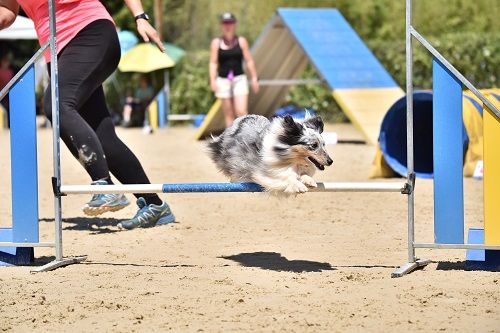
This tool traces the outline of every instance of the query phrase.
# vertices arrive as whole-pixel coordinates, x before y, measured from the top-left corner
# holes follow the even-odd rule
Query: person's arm
[[[16,0],[0,0],[0,30],[8,28],[15,20],[16,19],[19,8],[19,6]]]
[[[137,30],[145,42],[149,42],[151,40],[156,44],[160,51],[165,52],[165,48],[157,32],[146,19],[139,19],[136,21],[137,25]],[[127,6],[134,17],[140,14],[144,13],[141,1],[139,0],[124,0]]]
[[[216,79],[217,75],[218,61],[218,55],[219,41],[217,37],[216,39],[212,40],[210,48],[209,72],[210,86],[212,91],[215,92],[217,89]]]
[[[252,89],[256,94],[259,90],[259,86],[257,73],[255,63],[249,49],[249,46],[247,40],[243,37],[239,37],[239,43],[242,50],[246,65],[251,77],[251,83]]]

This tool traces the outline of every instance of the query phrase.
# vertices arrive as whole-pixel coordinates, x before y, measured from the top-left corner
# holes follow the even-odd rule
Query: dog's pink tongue
[[[227,78],[231,81],[233,81],[234,77],[235,77],[234,74],[233,70],[229,70],[231,71],[229,72]]]

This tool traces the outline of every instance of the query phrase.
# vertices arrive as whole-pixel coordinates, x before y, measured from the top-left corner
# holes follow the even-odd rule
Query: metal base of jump
[[[242,183],[189,183],[167,184],[144,184],[122,185],[63,185],[60,189],[62,194],[66,195],[71,194],[99,194],[122,193],[203,193],[212,192],[210,193],[224,192],[266,192],[264,188],[254,183],[244,182]],[[402,193],[406,187],[406,183],[400,182],[329,182],[325,183],[318,183],[316,188],[310,188],[309,192],[397,192]]]
[[[414,262],[411,262],[404,265],[400,267],[390,275],[393,278],[398,278],[410,273],[422,267],[424,267],[430,263],[432,262],[429,260],[421,260],[419,259]]]
[[[54,270],[58,268],[70,265],[79,263],[84,261],[88,258],[84,256],[80,256],[82,257],[74,257],[64,258],[61,260],[55,260],[48,263],[42,266],[31,269],[30,272],[33,273],[46,272]]]
[[[447,244],[425,243],[414,243],[413,248],[439,249],[466,250],[493,250],[500,251],[500,245],[473,244]],[[428,260],[424,260],[418,259],[414,262],[410,262],[400,267],[394,271],[391,275],[392,278],[396,278],[401,277],[427,265],[432,261]]]
[[[51,271],[55,269],[73,264],[79,263],[86,260],[86,256],[80,256],[78,257],[73,257],[63,258],[60,260],[56,259],[42,266],[31,268],[30,272],[34,273]],[[50,242],[25,243],[13,242],[0,242],[0,247],[32,248],[48,247],[52,248],[56,248],[56,242]]]

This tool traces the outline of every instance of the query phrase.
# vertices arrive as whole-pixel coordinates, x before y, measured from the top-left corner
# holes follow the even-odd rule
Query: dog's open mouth
[[[309,156],[308,158],[318,169],[323,171],[325,168],[325,166],[321,164],[316,160],[312,157]]]

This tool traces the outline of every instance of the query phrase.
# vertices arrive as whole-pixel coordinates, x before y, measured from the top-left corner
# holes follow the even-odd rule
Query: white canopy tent
[[[37,35],[35,29],[33,21],[25,17],[18,16],[12,25],[8,28],[4,30],[0,30],[0,40],[11,40],[28,39],[32,40],[33,39],[37,39]]]

